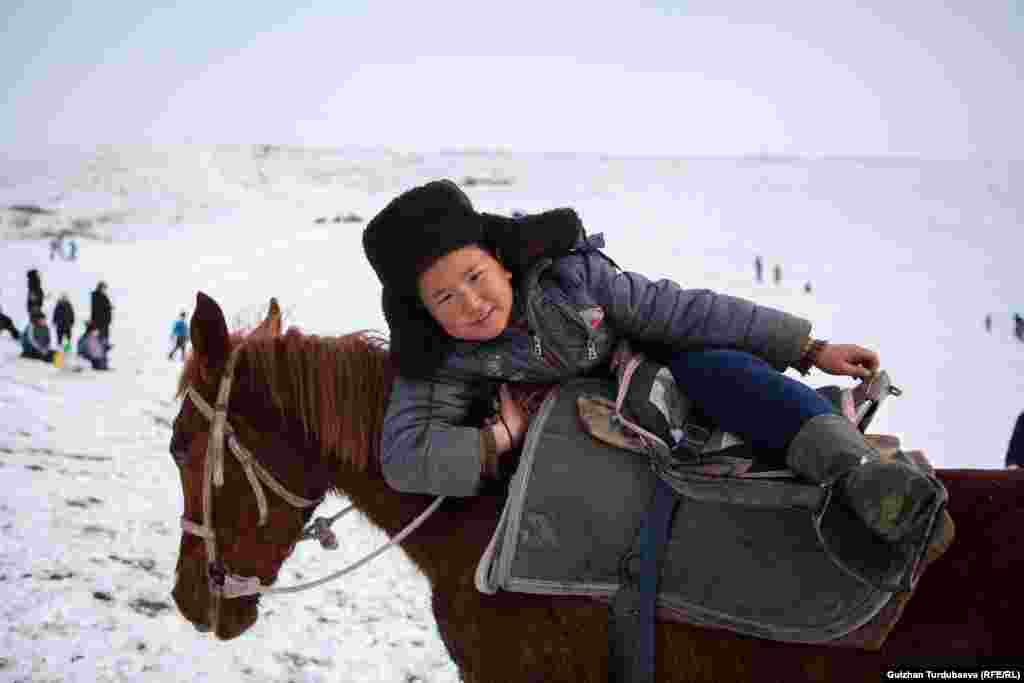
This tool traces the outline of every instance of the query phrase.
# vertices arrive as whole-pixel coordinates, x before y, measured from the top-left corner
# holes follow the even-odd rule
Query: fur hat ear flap
[[[570,251],[580,240],[585,238],[585,230],[576,212],[570,208],[560,208],[536,214],[525,215],[514,218],[485,213],[481,214],[484,222],[484,241],[493,248],[500,261],[516,276],[523,274],[528,268],[541,259],[562,255]]]
[[[402,294],[385,286],[382,295],[382,308],[390,331],[389,340],[389,356],[401,375],[412,378],[425,378],[439,367],[455,343],[424,306],[416,294]]]

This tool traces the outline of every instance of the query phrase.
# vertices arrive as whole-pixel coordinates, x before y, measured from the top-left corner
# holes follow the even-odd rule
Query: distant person
[[[63,247],[62,238],[58,236],[54,236],[49,243],[50,249],[49,257],[51,261],[54,260],[56,254],[60,254],[63,259]]]
[[[109,344],[110,332],[110,327],[112,320],[112,305],[106,293],[107,285],[106,281],[100,281],[97,285],[96,289],[91,293],[91,304],[90,319],[98,330],[101,338],[105,344]]]
[[[986,314],[984,321],[985,328],[986,332],[991,332],[992,321],[991,318],[991,314]]]
[[[77,258],[77,254],[78,250],[77,243],[74,239],[70,239],[68,243],[68,254],[66,260],[71,261],[75,261]]]
[[[42,314],[42,308],[45,296],[41,284],[41,280],[37,269],[32,269],[27,272],[27,284],[28,288],[27,301],[27,311],[30,322],[35,314]]]
[[[806,281],[804,287],[804,292],[808,294],[812,293],[812,285],[810,281]]]
[[[65,340],[70,342],[71,338],[71,332],[74,322],[74,312],[67,293],[62,293],[54,309],[53,317],[52,318],[57,337],[57,346],[62,348]]]
[[[186,348],[189,337],[189,328],[186,319],[186,312],[182,311],[173,325],[171,334],[174,346],[168,356],[168,360],[172,360],[175,353],[179,350],[181,351],[181,360],[185,361]]]
[[[782,275],[782,271],[780,265],[775,265],[773,269],[774,281],[776,285],[781,284]]]
[[[1018,314],[1014,314],[1014,331],[1015,335],[1020,341],[1024,342],[1024,319]]]
[[[40,360],[52,363],[55,353],[50,347],[51,341],[50,330],[44,314],[40,312],[34,315],[22,334],[22,357]]]
[[[20,337],[19,333],[10,317],[9,317],[3,313],[2,309],[0,309],[0,333],[6,330],[10,333],[13,339],[17,341]]]
[[[1024,411],[1018,417],[1011,438],[1008,448],[1006,458],[1006,467],[1010,469],[1017,469],[1024,466]]]
[[[763,280],[763,264],[762,260],[760,256],[756,256],[755,261],[755,272],[756,282],[761,283]]]
[[[84,332],[77,342],[77,352],[79,356],[89,360],[94,370],[108,370],[108,364],[107,352],[109,347],[101,339],[99,330],[92,321],[88,321]]]

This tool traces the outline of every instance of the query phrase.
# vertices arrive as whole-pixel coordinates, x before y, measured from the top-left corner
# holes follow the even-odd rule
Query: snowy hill
[[[5,335],[0,341],[0,462],[9,492],[0,507],[0,681],[200,681],[457,680],[430,617],[424,582],[397,551],[339,585],[265,603],[262,620],[247,637],[221,644],[193,632],[170,601],[182,503],[177,474],[167,452],[179,363],[167,361],[171,323],[180,310],[191,312],[197,289],[213,295],[236,322],[252,322],[271,296],[278,297],[291,323],[321,335],[384,327],[377,282],[361,251],[362,221],[335,222],[343,214],[368,219],[400,190],[439,176],[461,181],[480,210],[504,213],[574,206],[591,233],[605,232],[611,256],[625,268],[750,298],[810,318],[817,336],[874,347],[904,395],[889,402],[873,428],[898,435],[942,467],[1000,467],[1016,414],[1024,409],[1024,344],[1012,339],[1010,315],[1024,309],[1024,280],[1021,271],[1024,164],[1012,163],[805,159],[663,159],[457,151],[419,153],[374,149],[308,149],[254,146],[107,147],[40,165],[0,164],[0,207],[31,205],[51,211],[18,228],[9,208],[0,217],[0,305],[21,329],[25,323],[25,271],[39,269],[50,314],[58,293],[67,291],[76,310],[76,339],[88,314],[89,292],[100,278],[108,282],[114,307],[112,373],[70,372],[18,358],[19,347]],[[334,555],[301,548],[285,567],[282,582],[313,578],[358,557],[382,538],[359,520],[340,531],[348,541]],[[73,226],[94,225],[95,238],[82,238],[79,261],[49,260],[45,236]],[[754,283],[753,260],[763,257],[769,281]],[[780,285],[769,280],[774,265],[783,268]],[[815,372],[811,385],[831,383],[830,377]],[[994,316],[990,334],[982,327],[986,312]]]

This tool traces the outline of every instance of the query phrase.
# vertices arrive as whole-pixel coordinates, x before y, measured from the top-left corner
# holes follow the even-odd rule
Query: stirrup
[[[861,432],[865,432],[876,414],[878,409],[888,396],[901,396],[903,391],[891,383],[891,379],[886,371],[880,370],[868,379],[863,381],[851,390],[855,408],[855,423]]]
[[[888,396],[902,396],[902,390],[892,384],[888,373],[884,370],[879,370],[872,376],[862,381],[854,387],[843,389],[834,385],[822,387],[816,390],[834,405],[839,412],[856,426],[860,432],[865,433],[877,413],[878,409]]]

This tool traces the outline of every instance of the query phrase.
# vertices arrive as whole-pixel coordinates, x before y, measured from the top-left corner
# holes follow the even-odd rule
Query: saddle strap
[[[637,534],[633,549],[620,562],[620,587],[611,600],[609,618],[609,683],[655,683],[655,614],[660,572],[672,519],[678,500],[673,490],[659,478],[655,478],[654,490],[651,503]],[[634,558],[638,559],[636,570],[631,566]]]

